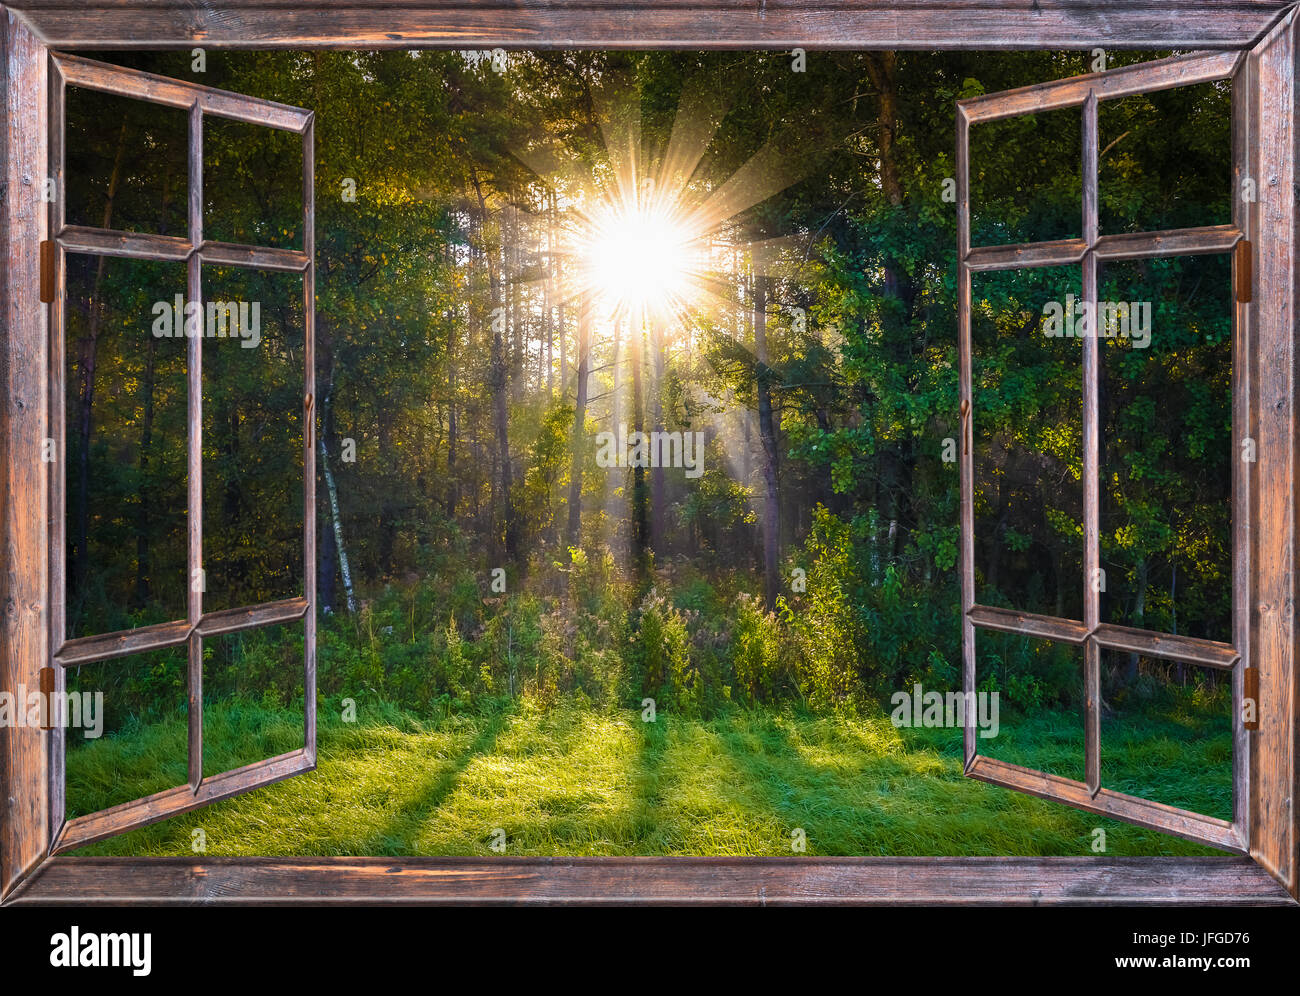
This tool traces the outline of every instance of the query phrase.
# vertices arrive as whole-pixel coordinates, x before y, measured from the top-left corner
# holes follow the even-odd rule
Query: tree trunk
[[[489,316],[491,341],[489,378],[493,404],[493,419],[495,430],[499,479],[499,502],[504,515],[504,544],[506,556],[513,560],[517,555],[517,532],[513,504],[513,470],[509,450],[508,372],[506,366],[506,319],[507,309],[503,303],[501,281],[497,257],[498,247],[485,246],[485,257],[487,261],[492,312]],[[483,230],[487,228],[488,210],[477,171],[471,169],[471,177],[478,202]],[[499,542],[500,530],[494,530],[494,543]]]
[[[326,392],[322,406],[323,431],[318,435],[318,449],[330,504],[334,540],[349,613],[355,613],[357,609],[346,548],[344,544],[337,488],[331,468],[325,440],[332,422],[330,402],[330,395]]]
[[[1145,598],[1149,574],[1147,558],[1143,557],[1139,561],[1137,568],[1135,600],[1133,625],[1139,629],[1143,628],[1144,622]],[[1127,671],[1127,682],[1130,684],[1138,678],[1139,654],[1135,652],[1130,652]]]
[[[631,509],[632,514],[631,533],[634,561],[638,573],[643,579],[648,565],[648,526],[647,493],[645,468],[638,463],[632,469],[633,479]],[[632,407],[633,425],[629,438],[644,432],[644,408],[643,377],[644,339],[641,314],[637,313],[632,318],[628,345],[632,374]]]
[[[651,453],[656,457],[651,468],[651,547],[657,559],[662,560],[666,553],[666,531],[665,526],[666,500],[665,469],[662,465],[663,446],[651,445]],[[665,355],[662,329],[652,316],[649,320],[650,342],[653,352],[653,368],[652,419],[654,433],[659,434],[665,431],[662,402],[665,371]]]
[[[779,554],[779,503],[777,457],[778,453],[771,399],[771,373],[766,338],[766,308],[769,280],[768,276],[756,274],[753,300],[756,364],[756,381],[759,427],[763,450],[764,508],[763,522],[765,607],[767,611],[773,611],[779,584],[778,568]]]
[[[577,547],[581,539],[581,507],[584,461],[586,449],[585,428],[590,360],[590,303],[585,293],[579,301],[578,328],[578,354],[576,402],[572,441],[572,459],[569,490],[566,544],[571,548]]]
[[[80,361],[81,382],[79,391],[78,436],[79,443],[75,549],[72,573],[78,595],[84,595],[88,562],[90,442],[92,433],[92,417],[94,402],[97,347],[103,309],[101,298],[106,257],[100,256],[96,264],[96,271],[89,307],[86,335],[83,340]],[[127,122],[123,120],[110,176],[101,227],[107,229],[111,227],[115,198],[120,181],[126,146]]]
[[[144,607],[148,602],[151,592],[151,555],[149,531],[149,514],[153,499],[153,487],[149,478],[154,412],[154,391],[157,338],[150,336],[147,344],[144,383],[144,402],[140,440],[138,505],[136,528],[136,602],[139,607]]]

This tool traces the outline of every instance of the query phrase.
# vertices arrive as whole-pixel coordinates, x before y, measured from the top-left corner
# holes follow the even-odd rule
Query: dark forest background
[[[187,53],[110,56],[111,61],[314,110],[316,118],[317,355],[320,692],[450,713],[526,696],[543,703],[570,696],[624,708],[654,696],[663,707],[706,713],[736,702],[853,710],[916,682],[959,688],[958,476],[949,441],[958,438],[955,284],[954,100],[1089,71],[1084,53],[809,53],[799,73],[789,53],[370,53],[208,53],[202,74]],[[1101,276],[1103,299],[1152,303],[1150,348],[1106,342],[1102,409],[1103,621],[1230,640],[1231,294],[1226,256],[1107,265]],[[185,291],[181,265],[69,257],[66,342],[69,632],[82,637],[185,616],[185,340],[152,337],[150,306]],[[1043,335],[1043,305],[1081,292],[1072,267],[974,278],[977,600],[1078,619],[1082,607],[1079,341]],[[204,342],[205,609],[240,606],[302,593],[302,289],[300,276],[205,268],[207,297],[261,302],[261,343]],[[578,206],[612,184],[634,148],[641,175],[657,179],[676,123],[714,132],[681,195],[700,203],[732,181],[736,204],[707,234],[710,294],[704,304],[647,326],[599,312],[576,293],[570,239]],[[1229,89],[1210,84],[1102,103],[1100,180],[1102,234],[1230,222]],[[68,223],[183,236],[187,195],[184,113],[73,89],[68,92]],[[1080,112],[1069,109],[974,127],[971,148],[974,245],[1080,236]],[[204,222],[210,239],[302,247],[301,155],[296,136],[209,118],[204,135]],[[1029,639],[980,639],[980,685],[1022,710],[1078,707],[1078,666],[1068,649]],[[598,467],[594,435],[619,424],[706,433],[704,474]],[[213,641],[210,689],[284,705],[301,695],[301,672],[288,665],[302,628],[282,627],[287,652],[240,659],[240,641]],[[1104,662],[1107,711],[1188,688],[1223,701],[1216,676],[1172,663],[1111,654]],[[182,662],[165,654],[120,677],[119,718],[184,685]],[[1112,52],[1111,66],[1152,57]]]

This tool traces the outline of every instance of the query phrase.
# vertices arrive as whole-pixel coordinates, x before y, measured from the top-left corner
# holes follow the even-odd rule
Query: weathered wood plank
[[[1238,296],[1234,304],[1232,359],[1232,402],[1233,508],[1232,641],[1240,659],[1232,674],[1233,707],[1241,711],[1246,695],[1245,671],[1252,666],[1251,624],[1254,463],[1247,448],[1255,444],[1253,389],[1256,351],[1253,347],[1253,280],[1248,300]],[[1257,78],[1257,55],[1248,52],[1232,83],[1232,141],[1233,147],[1232,218],[1246,240],[1255,245],[1258,223],[1257,200],[1242,195],[1258,181],[1254,173],[1252,145],[1258,133]],[[1234,821],[1244,839],[1251,840],[1251,736],[1244,721],[1234,723]],[[1239,283],[1234,253],[1234,288]]]
[[[959,406],[957,414],[959,438],[959,464],[960,572],[963,643],[963,692],[973,694],[976,687],[975,629],[970,614],[975,603],[974,510],[973,502],[974,472],[973,443],[973,371],[971,294],[972,288],[971,269],[967,262],[970,252],[969,121],[959,105],[956,109],[956,168],[958,247],[958,288]],[[970,764],[977,753],[975,719],[968,710],[964,718],[963,741],[963,764]]]
[[[139,827],[225,799],[314,769],[315,763],[303,748],[201,780],[197,788],[188,783],[153,795],[68,821],[50,851],[55,854],[75,849]]]
[[[1092,334],[1084,338],[1082,353],[1082,427],[1084,623],[1091,631],[1100,623],[1100,575],[1099,406],[1100,358],[1095,326]],[[1082,297],[1085,307],[1096,316],[1099,259],[1093,249],[1098,241],[1098,170],[1099,156],[1098,89],[1115,75],[1104,73],[1097,86],[1089,89],[1084,101],[1081,120],[1082,180],[1082,219],[1083,237],[1090,250],[1082,259]],[[1083,677],[1084,701],[1085,775],[1088,789],[1095,797],[1100,790],[1100,650],[1094,638],[1085,641]]]
[[[1204,254],[1230,251],[1242,237],[1241,230],[1235,224],[1143,233],[1129,233],[1100,236],[1095,243],[1094,250],[1099,259],[1114,260]]]
[[[1252,315],[1256,488],[1251,497],[1256,530],[1252,538],[1252,664],[1259,671],[1258,730],[1252,733],[1252,775],[1251,854],[1295,894],[1300,892],[1296,817],[1298,709],[1296,671],[1298,665],[1296,620],[1297,512],[1297,337],[1298,306],[1296,239],[1300,232],[1295,194],[1297,142],[1296,26],[1293,14],[1254,51],[1259,103],[1253,165],[1258,182],[1255,287]]]
[[[119,231],[78,226],[67,226],[58,234],[58,243],[65,251],[105,255],[123,258],[171,261],[185,261],[192,255],[193,247],[189,240],[181,237]]]
[[[1081,645],[1089,634],[1088,628],[1078,621],[1070,620],[1012,609],[975,605],[967,613],[969,620],[978,628],[1010,633],[1015,633],[1077,645]]]
[[[304,613],[304,719],[305,749],[311,762],[315,764],[317,747],[316,635],[317,567],[316,471],[315,340],[315,268],[314,263],[315,237],[315,119],[313,114],[303,132],[303,165],[302,188],[304,229],[303,254],[307,261],[303,277],[304,363],[303,433],[304,559],[304,598],[306,602]]]
[[[308,600],[301,596],[253,606],[233,608],[204,614],[196,626],[185,619],[142,627],[132,630],[79,638],[65,642],[53,659],[65,668],[109,660],[185,644],[192,635],[207,637],[294,621],[302,618],[308,609]]]
[[[136,859],[57,857],[15,898],[15,905],[76,904],[204,905],[253,904],[282,906],[360,903],[404,905],[864,905],[1059,906],[1293,905],[1282,888],[1247,858],[932,857],[672,858],[648,857],[572,858],[213,858],[198,862],[185,858]]]
[[[206,242],[200,246],[199,253],[204,264],[289,272],[301,272],[307,269],[310,257],[303,251],[283,248],[263,247],[214,242]]]
[[[1050,81],[959,101],[973,124],[1068,107],[1084,105],[1091,95],[1099,99],[1110,99],[1207,82],[1231,77],[1241,57],[1241,52],[1196,52],[1073,77]]]
[[[1028,268],[1067,265],[1079,263],[1087,250],[1087,244],[1082,238],[1032,243],[973,247],[966,253],[966,265],[973,272],[1001,271]]]
[[[1099,646],[1113,650],[1128,651],[1164,659],[1198,664],[1219,669],[1231,669],[1240,656],[1232,645],[1198,638],[1168,634],[1111,624],[1099,624],[1092,633]]]
[[[119,67],[71,55],[57,54],[54,61],[66,85],[83,87],[168,106],[187,109],[196,105],[206,114],[252,123],[275,129],[302,132],[310,118],[310,112],[299,108],[216,89],[188,82]],[[83,19],[90,20],[84,12]]]
[[[1104,788],[1095,789],[1086,783],[978,755],[965,773],[970,777],[1101,815],[1109,816],[1180,837],[1184,839],[1238,853],[1245,853],[1245,845],[1231,823]]]
[[[65,574],[66,423],[65,414],[66,347],[65,326],[67,263],[65,250],[51,242],[54,247],[54,291],[48,312],[49,334],[47,402],[47,425],[57,459],[49,470],[47,516],[47,557],[50,600],[47,635],[48,647],[59,647],[66,639]],[[54,182],[55,196],[48,209],[48,231],[53,234],[63,231],[65,214],[64,90],[58,72],[50,71],[47,76],[49,127],[48,132],[48,171]],[[50,838],[59,833],[65,817],[66,797],[64,774],[66,759],[66,732],[62,724],[55,724],[49,734],[48,810]],[[59,695],[66,693],[66,674],[62,668],[54,668],[54,692]]]
[[[716,0],[584,0],[520,0],[516,2],[365,2],[361,0],[324,5],[240,0],[200,5],[188,0],[156,0],[133,5],[107,0],[89,3],[60,0],[15,0],[14,4],[53,48],[187,48],[196,42],[215,48],[321,47],[342,48],[469,47],[765,48],[890,49],[992,49],[1125,47],[1155,49],[1218,49],[1248,46],[1271,26],[1286,7],[1286,0],[1238,0],[1213,3],[1190,0],[1016,0],[1001,4],[967,0],[756,0],[731,4]]]
[[[5,261],[0,268],[0,611],[0,690],[40,689],[40,670],[48,664],[49,571],[47,519],[51,465],[41,456],[48,429],[48,386],[49,352],[47,307],[39,302],[39,244],[48,237],[48,211],[40,196],[47,170],[48,53],[31,32],[8,12],[0,9],[0,66],[5,92],[0,131],[0,253]],[[7,724],[0,731],[0,898],[9,892],[45,855],[49,841],[49,737],[38,728]]]
[[[187,420],[187,522],[187,620],[191,628],[187,641],[187,733],[188,776],[191,789],[197,793],[202,779],[203,697],[202,693],[203,671],[202,637],[194,632],[202,618],[205,586],[203,563],[203,487],[202,482],[203,382],[202,373],[203,339],[197,335],[186,342]],[[187,228],[190,245],[201,245],[203,241],[203,112],[198,102],[190,104],[188,120],[188,198]],[[202,260],[192,254],[187,261],[187,299],[203,313]],[[122,80],[129,90],[140,86],[142,75],[131,74]]]

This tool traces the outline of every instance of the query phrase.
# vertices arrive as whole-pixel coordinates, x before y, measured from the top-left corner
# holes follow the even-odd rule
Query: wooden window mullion
[[[1245,448],[1254,446],[1255,432],[1252,422],[1253,365],[1257,357],[1253,344],[1253,292],[1248,301],[1235,294],[1231,365],[1233,490],[1232,555],[1233,560],[1232,639],[1240,659],[1232,674],[1234,762],[1234,820],[1245,841],[1251,840],[1251,740],[1242,711],[1246,696],[1245,671],[1252,666],[1252,634],[1250,604],[1252,565],[1253,475],[1256,462]],[[1232,81],[1232,219],[1242,238],[1258,246],[1256,198],[1248,199],[1244,194],[1259,183],[1257,171],[1252,168],[1251,144],[1259,135],[1256,56],[1247,53]],[[1234,288],[1238,287],[1238,257],[1234,252]]]
[[[1096,90],[1090,91],[1082,106],[1082,227],[1087,249],[1082,261],[1082,298],[1090,331],[1082,341],[1082,434],[1084,610],[1084,626],[1091,632],[1085,642],[1083,683],[1084,689],[1085,779],[1090,794],[1095,797],[1100,789],[1100,738],[1099,715],[1100,689],[1100,647],[1091,633],[1100,623],[1100,593],[1104,576],[1101,572],[1099,549],[1100,513],[1099,484],[1099,381],[1100,343],[1097,335],[1098,259],[1094,250],[1098,237],[1098,171],[1099,149],[1098,101]]]
[[[49,333],[47,430],[54,443],[56,459],[50,467],[48,506],[48,577],[51,590],[61,593],[49,598],[49,653],[55,652],[66,637],[66,599],[62,596],[66,567],[65,547],[66,520],[64,508],[66,495],[65,330],[66,251],[55,239],[65,226],[64,184],[65,180],[64,81],[52,57],[48,62],[49,172],[54,184],[54,197],[48,208],[48,237],[54,241],[54,286],[48,314]],[[52,841],[62,827],[66,814],[66,792],[64,774],[66,754],[66,731],[61,723],[53,723],[50,732],[50,758],[47,783],[49,787],[49,833]],[[66,692],[66,675],[62,667],[54,666],[54,693],[60,701]]]
[[[187,621],[192,630],[187,640],[188,704],[188,778],[191,789],[197,793],[202,781],[203,733],[203,706],[202,691],[203,669],[202,638],[196,631],[203,614],[203,596],[206,583],[203,567],[202,408],[202,324],[203,320],[201,256],[195,251],[187,260],[187,295],[191,306],[196,306],[200,333],[187,338],[188,431],[187,440],[188,489],[187,558],[188,572]],[[192,247],[201,246],[203,241],[203,114],[200,102],[196,99],[189,109],[188,145],[188,234]]]
[[[973,449],[973,410],[971,319],[970,212],[969,179],[969,118],[964,107],[958,104],[956,118],[956,182],[958,234],[959,420],[960,558],[963,641],[963,690],[972,693],[976,686],[975,628],[971,613],[975,605],[974,562],[974,516],[972,496],[974,484]],[[964,709],[964,768],[968,774],[977,754],[977,738],[974,709]]]
[[[313,766],[316,758],[316,574],[315,423],[315,346],[314,323],[315,302],[314,271],[314,113],[303,129],[302,195],[304,220],[303,251],[308,262],[303,272],[304,334],[303,480],[304,498],[303,514],[304,552],[303,594],[307,604],[304,623],[305,670],[304,675],[305,750]]]

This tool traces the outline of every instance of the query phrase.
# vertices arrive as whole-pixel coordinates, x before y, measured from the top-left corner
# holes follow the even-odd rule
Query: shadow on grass
[[[414,836],[420,825],[435,817],[438,810],[455,789],[465,772],[475,759],[486,756],[492,752],[501,733],[516,710],[509,708],[490,715],[471,743],[462,751],[441,771],[427,781],[396,810],[386,827],[370,836],[361,853],[374,854],[409,854],[419,849],[412,847]]]

